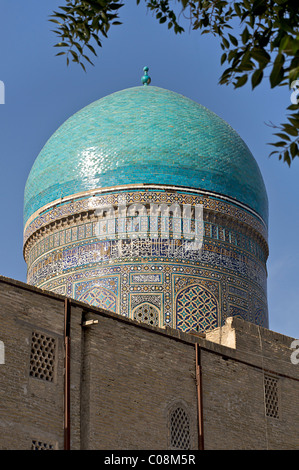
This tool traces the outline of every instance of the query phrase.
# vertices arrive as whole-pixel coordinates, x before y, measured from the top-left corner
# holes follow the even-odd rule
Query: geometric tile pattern
[[[181,95],[156,87],[139,86],[111,94],[87,106],[69,118],[46,143],[33,165],[25,187],[24,208],[24,256],[28,267],[27,282],[88,303],[156,326],[170,325],[184,331],[207,331],[220,325],[230,313],[262,325],[267,321],[266,296],[266,280],[268,199],[262,175],[249,149],[237,133],[222,119],[204,107]],[[179,217],[169,222],[170,233],[162,231],[162,219],[154,224],[159,235],[149,236],[150,204],[190,206],[194,208],[200,204],[205,213],[203,231],[204,241],[202,250],[193,250],[180,231],[185,225]],[[189,449],[189,418],[180,406],[173,414],[173,447]],[[119,200],[127,206],[139,203],[146,209],[144,216],[138,215],[138,231],[130,214],[125,221],[120,219]],[[104,220],[97,221],[97,208],[108,205],[115,208],[118,216],[109,226]],[[104,236],[97,236],[98,222],[105,230]],[[113,228],[121,229],[115,239]],[[194,231],[194,219],[189,228]]]
[[[120,194],[126,200],[127,204],[136,203],[148,204],[155,203],[157,204],[164,203],[168,204],[177,203],[181,205],[188,204],[195,205],[202,204],[204,209],[218,213],[225,214],[233,218],[237,221],[241,221],[249,225],[256,230],[267,240],[267,230],[264,222],[253,214],[245,210],[236,204],[232,204],[228,201],[218,200],[216,193],[214,197],[209,197],[203,192],[188,191],[188,193],[181,191],[177,191],[173,194],[165,188],[155,185],[155,191],[128,188],[125,190],[119,187],[108,190],[101,190],[102,192],[93,198],[93,203],[100,206],[110,204],[114,206],[118,204]],[[41,208],[38,216],[34,217],[26,226],[24,230],[24,243],[38,230],[57,220],[77,214],[89,210],[90,200],[90,194],[73,195],[67,203],[52,205],[49,209],[45,211]],[[80,232],[85,231],[85,234],[81,233],[80,238],[87,238],[91,236],[90,232],[91,224],[87,223],[85,228],[79,228]],[[57,246],[55,240],[53,245]]]
[[[153,326],[158,326],[159,324],[159,310],[154,306],[148,303],[143,303],[135,308],[133,312],[132,311],[133,317],[134,319]]]
[[[254,320],[253,320],[256,325],[259,325],[263,327],[267,327],[267,325],[265,323],[265,313],[264,308],[258,308],[255,313],[255,315]]]
[[[243,319],[247,321],[249,321],[248,314],[247,310],[242,308],[231,305],[230,306],[230,310],[229,308],[230,313],[230,317],[231,316]]]
[[[68,229],[65,229],[58,231],[54,234],[50,234],[34,244],[28,253],[26,260],[29,267],[33,264],[37,258],[46,253],[51,249],[57,249],[71,243],[81,243],[80,247],[81,253],[84,249],[84,245],[81,244],[92,240],[95,229],[95,223],[88,223],[86,224],[81,224],[77,227],[73,227],[72,230]],[[265,254],[257,242],[247,236],[239,234],[236,230],[221,227],[221,226],[204,221],[204,226],[205,238],[223,241],[233,246],[237,246],[246,251],[252,254],[264,263],[266,261]],[[102,248],[97,251],[101,251],[102,257],[106,254],[107,256],[107,248],[110,244],[106,241],[100,241],[101,245],[96,245]],[[89,228],[89,235],[86,235],[83,239],[78,236],[81,229],[85,235],[87,227]],[[74,253],[69,253],[74,257]]]
[[[192,330],[200,331],[202,332],[217,327],[218,311],[216,298],[208,291],[199,285],[193,285],[182,290],[178,295],[176,301],[176,308],[177,328],[186,332]]]
[[[155,204],[204,204],[204,244],[202,254],[186,250],[180,239],[144,238],[117,240],[99,240],[95,235],[96,218],[92,212],[88,214],[82,201],[74,201],[72,206],[63,205],[49,213],[42,214],[44,225],[51,221],[56,223],[35,234],[28,242],[25,259],[28,265],[27,278],[29,283],[116,313],[161,327],[168,326],[186,331],[194,330],[205,331],[223,324],[228,316],[238,316],[248,321],[267,327],[266,273],[267,243],[260,225],[254,224],[258,219],[233,205],[189,192],[163,192],[157,188],[143,192],[127,188],[121,192],[128,206],[138,202],[146,205]],[[113,192],[97,196],[96,207],[99,203],[115,205],[120,189],[115,187]]]
[[[116,296],[112,292],[105,288],[100,286],[98,287],[94,287],[90,289],[81,296],[78,300],[88,303],[90,305],[102,308],[109,311],[116,312]]]

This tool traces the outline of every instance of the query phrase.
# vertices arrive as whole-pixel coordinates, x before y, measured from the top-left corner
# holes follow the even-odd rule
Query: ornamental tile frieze
[[[192,250],[183,238],[178,239],[174,236],[178,226],[175,222],[169,221],[169,239],[157,238],[144,237],[115,239],[111,237],[109,226],[104,240],[97,237],[97,220],[90,204],[90,198],[67,202],[56,208],[49,207],[47,212],[29,223],[25,233],[26,245],[25,249],[29,283],[79,300],[84,303],[108,310],[154,326],[169,326],[186,331],[207,331],[222,324],[228,316],[238,316],[264,326],[268,325],[266,286],[267,232],[261,220],[242,208],[225,201],[194,194],[156,191],[134,191],[122,193],[128,206],[130,203],[203,204],[205,208],[203,226],[203,245],[201,250]],[[118,204],[120,194],[112,192],[95,197],[94,204]],[[156,227],[161,230],[160,222]]]
[[[203,204],[204,209],[232,217],[241,222],[248,225],[260,233],[265,240],[267,240],[267,230],[264,223],[261,219],[242,208],[237,205],[214,198],[202,195],[174,192],[144,191],[142,192],[133,192],[116,192],[95,197],[84,195],[78,200],[74,195],[74,201],[69,202],[57,201],[46,210],[40,209],[27,223],[24,230],[24,245],[31,236],[39,230],[59,220],[68,218],[78,214],[92,212],[91,206],[95,207],[110,204],[117,207],[119,200],[119,195],[125,196],[126,204],[129,205],[138,202],[138,203],[149,204],[154,203],[158,204],[162,203],[171,204],[175,203],[189,205]]]

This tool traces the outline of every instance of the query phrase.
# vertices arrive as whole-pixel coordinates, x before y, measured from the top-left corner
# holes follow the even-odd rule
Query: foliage
[[[96,51],[91,43],[93,39],[99,47],[102,47],[102,36],[107,38],[108,32],[111,25],[116,25],[120,24],[118,10],[124,5],[118,0],[113,1],[99,0],[66,0],[65,5],[59,7],[59,11],[54,11],[49,20],[57,25],[54,31],[59,37],[62,40],[54,46],[65,49],[55,55],[66,55],[67,66],[71,60],[80,64],[85,71],[84,60],[94,65],[87,54],[90,52],[97,57]],[[86,47],[89,51],[86,54]]]
[[[271,88],[285,85],[294,89],[292,103],[288,108],[287,122],[278,126],[271,123],[272,128],[280,130],[273,134],[280,139],[272,145],[276,148],[270,155],[275,154],[289,165],[294,158],[299,156],[299,95],[296,91],[299,87],[299,15],[298,0],[245,0],[241,1],[215,0],[143,0],[147,7],[155,16],[160,23],[164,23],[177,34],[184,32],[184,28],[179,23],[175,13],[176,5],[180,7],[184,17],[188,19],[193,30],[200,30],[202,34],[212,34],[219,37],[222,50],[221,64],[227,66],[219,80],[220,84],[231,84],[236,88],[244,86],[247,82],[251,83],[252,89],[256,88],[265,78],[269,79]],[[93,39],[98,46],[102,47],[102,37],[107,37],[110,26],[120,24],[119,13],[124,4],[119,0],[65,0],[65,6],[59,7],[59,11],[53,13],[51,20],[58,25],[55,31],[62,41],[55,45],[65,49],[57,55],[67,54],[67,65],[70,59],[78,63],[85,69],[83,60],[92,63],[86,52],[86,48],[96,56],[96,52],[91,43]],[[135,1],[140,5],[140,0]]]

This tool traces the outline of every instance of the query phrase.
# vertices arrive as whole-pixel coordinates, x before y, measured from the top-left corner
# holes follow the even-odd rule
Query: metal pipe
[[[64,450],[70,450],[70,299],[66,298],[64,304],[64,336],[65,356],[64,360],[65,364],[64,391]]]
[[[195,343],[196,368],[196,382],[197,394],[198,416],[198,446],[199,450],[204,450],[204,437],[203,418],[203,414],[202,391],[202,378],[201,369],[200,352],[200,348],[198,343]]]

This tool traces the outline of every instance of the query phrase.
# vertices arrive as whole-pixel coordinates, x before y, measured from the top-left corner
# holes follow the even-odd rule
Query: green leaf
[[[64,42],[61,42],[53,46],[56,47],[67,47],[70,45]]]
[[[290,167],[291,163],[291,159],[289,153],[289,152],[287,149],[284,153],[284,162],[286,162]]]
[[[241,17],[242,14],[241,9],[239,3],[234,3],[234,8],[237,15],[237,16]]]
[[[288,47],[289,42],[290,40],[290,38],[287,34],[283,36],[280,42],[279,47],[279,52],[281,52],[285,51]]]
[[[243,76],[237,78],[237,80],[234,85],[236,89],[237,88],[242,87],[247,81],[248,77],[248,76],[249,75],[246,74],[242,75]]]
[[[289,124],[283,124],[283,128],[285,132],[286,132],[290,135],[297,137],[298,135],[298,129],[295,127]]]
[[[246,43],[247,43],[250,36],[247,26],[246,26],[241,35],[241,38],[244,45],[246,45]]]
[[[280,137],[282,139],[289,140],[289,141],[291,140],[289,136],[287,134],[281,133],[274,133],[274,135]]]
[[[283,66],[285,59],[284,60],[284,55],[281,53],[279,53],[276,58],[270,75],[270,80],[271,88],[273,88],[279,84],[283,79],[284,77],[284,70]]]
[[[298,67],[294,68],[291,69],[289,73],[289,78],[290,82],[291,82],[298,79],[299,77],[299,65]]]
[[[272,143],[268,144],[276,147],[285,147],[286,144],[288,144],[284,141],[280,141],[275,143]]]
[[[70,50],[70,54],[71,53],[73,57],[73,61],[79,63],[79,58],[77,53],[72,50]]]
[[[227,57],[227,54],[225,53],[223,53],[221,57],[221,64],[222,66],[225,61]]]
[[[277,151],[273,151],[268,155],[271,156],[274,154],[280,153]]]
[[[259,47],[255,47],[251,52],[251,54],[253,58],[254,59],[259,62],[259,63],[263,68],[267,65],[271,58],[270,56],[263,48]]]
[[[263,78],[263,71],[262,69],[258,69],[252,74],[251,81],[252,85],[252,89],[259,85]]]
[[[297,143],[295,142],[293,142],[290,147],[290,150],[292,158],[294,158],[294,157],[299,155]]]
[[[255,16],[259,16],[263,14],[266,10],[268,7],[268,3],[264,0],[255,0],[253,3],[252,10],[252,14]]]
[[[230,46],[229,41],[225,38],[223,38],[222,41],[222,43],[225,48],[229,48]]]
[[[234,36],[229,33],[228,35],[232,44],[235,46],[239,45],[238,44],[238,41]]]
[[[91,52],[96,56],[97,56],[97,54],[93,46],[89,44],[86,44],[86,45]]]

